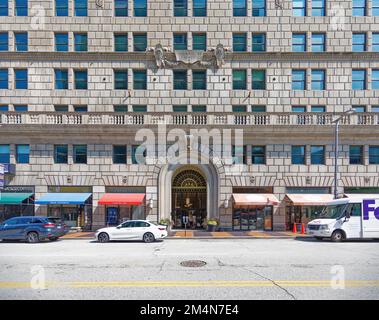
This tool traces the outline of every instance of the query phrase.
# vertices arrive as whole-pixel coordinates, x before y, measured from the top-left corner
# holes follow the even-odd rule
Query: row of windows
[[[309,89],[307,81],[307,69],[292,69],[292,90],[326,90],[326,70],[320,69],[310,69],[311,80]],[[352,90],[367,90],[367,69],[352,69]],[[262,69],[251,69],[251,89],[256,90],[266,90],[266,70]],[[247,69],[233,69],[232,74],[233,90],[247,90]],[[173,90],[188,90],[188,70],[173,70]],[[207,90],[207,70],[192,70],[192,90]],[[73,89],[88,90],[88,71],[85,69],[73,70],[74,84]],[[54,69],[55,81],[55,89],[69,89],[69,69]],[[119,70],[114,69],[114,90],[123,90],[128,89],[128,70],[123,69]],[[147,70],[139,70],[133,69],[133,89],[138,90],[147,90]],[[28,69],[14,69],[14,89],[28,89]],[[0,69],[0,89],[9,89],[9,75],[8,69]],[[379,69],[371,69],[371,90],[379,90]]]
[[[326,0],[311,0],[311,8],[307,8],[307,0],[292,0],[292,8],[293,16],[326,16]],[[368,4],[369,0],[352,0],[352,16],[364,16],[368,15]],[[176,17],[183,17],[188,16],[188,0],[173,0],[173,15]],[[191,14],[195,17],[203,17],[207,16],[207,0],[192,0],[193,5]],[[148,14],[148,7],[147,0],[133,0],[133,15],[136,17],[146,17]],[[114,15],[117,17],[128,17],[129,0],[114,0]],[[249,0],[252,4],[252,11],[251,15],[254,17],[266,16],[266,0]],[[88,16],[88,0],[73,0],[73,12],[74,16]],[[247,0],[233,0],[233,16],[248,16],[248,11]],[[69,16],[69,0],[54,0],[55,10],[55,16]],[[28,0],[14,0],[14,16],[28,16]],[[9,0],[0,0],[0,16],[9,16]],[[379,16],[379,0],[371,0],[371,16]]]
[[[295,145],[291,147],[291,162],[295,165],[306,165],[307,150],[309,150],[310,160],[310,164],[315,165],[325,165],[325,146],[321,145],[312,145],[308,148],[304,145]],[[364,165],[364,146],[360,145],[351,145],[349,148],[349,163],[353,165]],[[251,146],[250,152],[251,164],[266,164],[266,146]],[[59,164],[68,164],[69,146],[64,144],[62,145],[54,145],[54,163]],[[73,163],[82,164],[87,164],[87,145],[73,145],[72,153]],[[247,164],[247,145],[243,146],[232,146],[232,160],[234,164]],[[113,164],[127,164],[127,145],[113,145]],[[30,153],[30,149],[29,145],[20,145],[15,146],[16,153],[15,156],[16,162],[20,164],[25,164],[29,163]],[[139,157],[146,158],[146,151],[143,146],[132,145],[132,164],[143,163],[144,160]],[[368,146],[369,164],[379,164],[379,146]],[[10,163],[10,145],[0,145],[0,163]]]

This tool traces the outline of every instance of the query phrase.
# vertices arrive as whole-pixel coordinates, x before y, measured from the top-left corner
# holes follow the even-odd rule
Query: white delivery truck
[[[327,204],[318,218],[309,222],[307,228],[307,233],[320,240],[324,238],[330,238],[332,241],[337,242],[349,239],[379,239],[379,194],[375,195],[350,195],[346,198],[334,200]]]

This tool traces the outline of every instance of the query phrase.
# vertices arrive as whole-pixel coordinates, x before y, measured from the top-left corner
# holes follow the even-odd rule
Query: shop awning
[[[319,206],[324,205],[328,203],[333,200],[334,196],[331,194],[286,194],[286,195],[293,204],[293,205],[298,206]]]
[[[275,205],[279,204],[279,200],[277,199],[275,195],[271,194],[239,194],[235,193],[237,194],[233,194],[233,197],[236,205],[241,205],[258,206]]]
[[[25,200],[33,195],[33,193],[18,193],[14,192],[16,193],[0,193],[0,204],[20,204]]]
[[[90,193],[48,193],[34,202],[37,204],[59,204],[63,205],[68,204],[80,205],[85,204],[86,200],[93,194]]]
[[[98,202],[98,204],[103,205],[139,205],[143,204],[145,196],[145,194],[133,193],[105,193]]]

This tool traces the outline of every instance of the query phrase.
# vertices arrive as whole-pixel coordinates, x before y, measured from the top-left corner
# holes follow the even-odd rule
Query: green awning
[[[0,193],[0,204],[20,204],[26,199],[32,196],[34,194],[32,193],[16,193],[18,192],[13,193],[9,193],[5,192],[6,193]]]

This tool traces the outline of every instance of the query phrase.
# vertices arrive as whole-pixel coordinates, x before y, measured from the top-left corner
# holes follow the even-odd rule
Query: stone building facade
[[[55,0],[28,0],[28,16],[16,16],[15,0],[8,2],[8,16],[1,16],[0,33],[8,33],[8,50],[0,51],[0,69],[8,71],[8,89],[0,89],[0,105],[9,107],[0,112],[0,145],[9,145],[9,161],[16,169],[6,175],[7,187],[33,186],[36,200],[57,187],[88,187],[91,191],[91,229],[106,225],[106,207],[97,203],[110,188],[124,190],[143,187],[145,197],[145,216],[155,221],[173,216],[172,180],[181,172],[189,169],[198,172],[206,179],[206,216],[219,219],[221,227],[228,229],[233,227],[234,193],[257,193],[274,194],[279,201],[272,203],[272,229],[281,231],[287,227],[286,194],[302,190],[321,189],[326,193],[334,193],[334,119],[351,108],[365,106],[364,112],[344,116],[340,126],[339,183],[338,193],[342,195],[356,188],[362,192],[375,192],[379,186],[379,165],[376,158],[376,148],[379,144],[379,91],[375,89],[375,72],[379,67],[379,53],[374,50],[374,35],[379,32],[379,17],[372,16],[372,0],[367,1],[367,16],[352,16],[352,1],[326,1],[325,16],[311,16],[312,0],[307,1],[307,16],[294,16],[291,0],[266,0],[265,16],[253,16],[253,1],[247,1],[247,16],[233,16],[233,0],[208,0],[206,17],[193,17],[193,0],[188,0],[187,17],[174,17],[174,0],[147,0],[147,17],[134,17],[134,1],[128,0],[128,17],[115,17],[115,0],[88,0],[88,16],[75,16],[75,1],[68,0],[68,16],[56,16]],[[158,136],[158,123],[168,129],[183,129],[188,136],[191,129],[230,129],[233,135],[238,130],[243,130],[243,143],[246,147],[246,163],[236,167],[214,154],[208,164],[133,164],[132,157],[136,134],[140,128],[151,129],[157,136],[157,149],[165,135]],[[193,54],[193,34],[206,33],[206,53]],[[187,90],[174,90],[174,70],[187,70]],[[73,145],[87,145],[87,160],[85,164],[73,163]],[[365,33],[367,51],[352,52],[353,33]],[[325,52],[312,52],[312,33],[325,33]],[[54,161],[55,145],[68,145],[68,163],[59,164]],[[353,90],[352,70],[364,70],[366,89]],[[206,70],[206,90],[194,90],[193,71]],[[293,70],[305,70],[305,90],[293,90]],[[312,70],[324,70],[324,90],[312,90]],[[19,32],[28,32],[28,52],[16,51],[15,35]],[[265,52],[252,52],[252,34],[265,34]],[[234,70],[244,70],[246,74],[246,89],[233,89]],[[68,33],[68,52],[57,52],[55,39],[56,33]],[[159,67],[153,50],[159,43],[163,46],[165,57],[174,64]],[[187,34],[187,51],[175,51],[173,40],[175,33]],[[114,145],[126,145],[126,164],[114,164]],[[252,164],[252,146],[265,146],[265,163]],[[293,52],[293,34],[306,34],[305,52]],[[27,68],[27,89],[16,89],[15,71]],[[30,145],[29,163],[17,163],[17,145]],[[88,50],[83,52],[75,51],[75,33],[87,34]],[[147,89],[135,89],[134,71],[146,70]],[[115,34],[127,33],[127,52],[115,52]],[[75,89],[75,71],[87,70],[87,89]],[[233,34],[246,34],[246,51],[233,51]],[[56,89],[56,70],[67,70],[68,89]],[[265,89],[253,89],[253,70],[264,70]],[[119,70],[127,71],[127,89],[115,89],[115,73]],[[323,146],[324,160],[323,164],[312,164],[311,146]],[[147,48],[143,53],[134,51],[135,35],[146,34]],[[304,163],[294,164],[293,146],[305,146]],[[363,146],[360,164],[351,163],[351,146]],[[35,204],[35,214],[49,214],[47,206]],[[217,65],[217,47],[220,43],[223,48],[223,63]],[[312,112],[314,106],[324,106],[324,113]],[[28,105],[27,111],[17,112],[17,105]],[[125,112],[115,112],[115,106],[125,106]],[[67,106],[67,112],[58,112],[57,106]],[[196,106],[207,106],[203,112],[195,112]],[[199,60],[211,61],[210,65],[200,65]],[[87,112],[76,112],[78,107],[86,107]],[[303,112],[294,112],[296,106],[303,107]],[[189,153],[197,151],[189,148]]]

